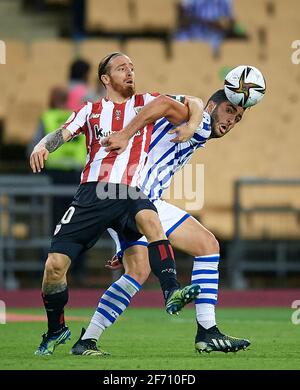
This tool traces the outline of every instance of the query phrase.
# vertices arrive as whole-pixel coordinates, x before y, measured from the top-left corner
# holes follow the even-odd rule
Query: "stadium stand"
[[[46,3],[50,5],[62,5],[66,6],[70,5],[71,0],[46,0]]]
[[[207,89],[211,90],[211,86],[214,75],[209,69],[211,70],[214,64],[211,50],[209,46],[197,41],[185,42],[181,42],[173,41],[171,47],[172,56],[168,67],[166,91],[173,93],[186,93],[192,95],[201,96],[206,98],[208,93]]]
[[[132,58],[134,58],[134,64],[136,72],[137,84],[138,89],[142,91],[161,91],[166,82],[169,64],[167,57],[165,44],[161,41],[156,39],[132,39],[128,40],[124,48],[124,52],[128,54]]]
[[[103,58],[107,53],[112,52],[120,51],[121,49],[120,43],[118,40],[108,39],[87,39],[80,43],[78,51],[79,56],[83,58],[93,65],[98,66],[99,62],[99,58]]]
[[[130,0],[86,0],[86,27],[87,31],[91,31],[116,32],[130,32],[136,29],[133,18],[130,12]]]
[[[87,39],[80,43],[78,47],[78,55],[82,58],[87,61],[91,64],[91,73],[94,77],[94,79],[97,79],[97,75],[99,62],[99,58],[103,58],[106,54],[110,52],[121,51],[121,46],[119,41],[114,39]]]
[[[86,27],[87,31],[101,31],[107,33],[114,33],[118,32],[124,34],[133,32],[137,33],[158,32],[170,34],[175,29],[176,23],[176,0],[163,0],[165,1],[155,0],[149,2],[142,0],[87,0],[86,5]]]
[[[133,4],[136,14],[136,24],[138,28],[142,31],[165,31],[168,33],[172,33],[176,26],[176,17],[177,17],[175,5],[176,5],[176,0],[166,0],[162,1],[158,0],[147,1],[141,0],[134,0]]]
[[[72,41],[66,40],[53,40],[41,40],[32,42],[30,49],[31,62],[42,64],[49,67],[54,66],[58,68],[61,67],[66,67],[71,61],[74,55],[74,46]]]
[[[28,50],[27,46],[23,41],[10,39],[11,40],[5,40],[6,48],[7,66],[8,64],[11,69],[11,67],[16,69],[16,68],[21,66],[25,63],[28,58]]]
[[[38,102],[26,101],[22,100],[8,107],[7,114],[5,125],[4,142],[7,144],[11,143],[14,144],[20,144],[26,146],[30,141],[32,139],[37,122],[42,109],[44,105]]]

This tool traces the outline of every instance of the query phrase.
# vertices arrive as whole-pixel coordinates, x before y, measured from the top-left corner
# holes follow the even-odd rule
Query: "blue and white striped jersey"
[[[169,187],[173,175],[185,165],[191,158],[193,153],[199,148],[204,146],[211,133],[211,116],[206,112],[204,112],[202,122],[192,138],[187,142],[176,144],[169,141],[176,136],[168,133],[174,126],[164,118],[157,121],[153,129],[151,139],[147,161],[142,170],[141,175],[138,181],[138,186],[144,194],[148,196],[152,201],[161,198],[163,191]]]

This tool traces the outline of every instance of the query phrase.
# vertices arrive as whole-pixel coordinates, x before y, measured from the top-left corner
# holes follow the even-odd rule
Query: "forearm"
[[[203,112],[204,106],[202,100],[196,97],[186,96],[185,99],[185,103],[188,108],[188,116],[185,123],[178,127],[173,128],[168,134],[177,134],[177,136],[171,140],[171,142],[178,143],[185,142],[192,138],[195,132],[200,125],[203,119]]]
[[[135,134],[141,129],[150,123],[152,123],[161,118],[165,117],[173,123],[177,124],[186,119],[188,115],[188,111],[184,105],[168,97],[164,96],[160,96],[151,102],[146,105],[139,113],[124,129],[128,137],[131,138]]]
[[[71,133],[67,130],[62,128],[60,128],[55,131],[45,136],[36,146],[37,147],[45,147],[50,153],[55,151],[57,149],[64,143],[68,141],[71,137]]]
[[[196,129],[201,123],[203,119],[203,114],[204,106],[203,102],[200,98],[189,96],[186,97],[186,101],[189,111],[189,116],[188,123],[189,127]]]

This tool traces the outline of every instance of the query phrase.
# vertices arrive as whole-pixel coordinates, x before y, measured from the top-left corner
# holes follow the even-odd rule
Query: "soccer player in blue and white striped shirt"
[[[200,285],[201,291],[195,301],[196,308],[197,330],[195,344],[196,350],[209,352],[213,350],[227,352],[234,352],[238,350],[247,348],[251,343],[247,340],[234,338],[221,333],[216,326],[215,307],[217,300],[219,276],[218,271],[219,257],[219,245],[214,235],[210,232],[195,219],[185,211],[160,199],[163,191],[169,187],[173,175],[187,163],[197,149],[202,148],[209,139],[222,137],[230,131],[243,117],[244,109],[234,105],[227,100],[223,90],[218,90],[209,100],[206,106],[201,124],[189,141],[181,143],[170,142],[174,136],[168,133],[174,127],[164,119],[158,120],[153,129],[147,163],[143,169],[139,185],[141,189],[154,203],[158,211],[163,228],[173,247],[195,257],[192,275],[192,283]],[[100,299],[99,304],[86,332],[83,331],[81,337],[72,349],[72,354],[88,354],[87,350],[94,350],[90,354],[97,354],[94,348],[89,347],[95,343],[106,328],[112,325],[129,304],[133,296],[140,290],[141,286],[148,277],[150,270],[147,254],[147,241],[144,237],[136,242],[120,242],[116,234],[110,230],[119,250],[124,251],[124,260],[125,274],[108,288]],[[114,149],[120,145],[115,134],[110,143],[110,148]],[[152,271],[156,268],[158,273],[157,265],[151,264]],[[99,350],[98,354],[103,353]]]

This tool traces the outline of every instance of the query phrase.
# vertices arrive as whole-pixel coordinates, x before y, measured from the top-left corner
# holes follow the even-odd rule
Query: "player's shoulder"
[[[145,92],[143,93],[138,93],[133,96],[135,106],[143,106],[145,105],[156,98],[156,97],[160,96],[160,93],[156,92]]]
[[[185,95],[182,94],[178,95],[166,94],[166,96],[170,97],[168,98],[172,98],[172,99],[184,104],[186,99]]]
[[[156,91],[152,92],[147,91],[148,92],[146,92],[139,94],[135,94],[137,95],[150,96],[157,97],[161,95],[162,94]]]
[[[208,125],[203,127],[210,127],[211,123],[211,116],[208,112],[204,111],[203,113],[203,117],[202,124],[204,125]]]
[[[144,98],[153,98],[151,99],[161,96],[161,93],[157,92],[146,92],[144,93],[143,94]]]
[[[103,105],[102,98],[101,99],[95,102],[87,102],[90,103],[90,108],[91,106],[92,111],[97,110]]]
[[[95,119],[97,117],[99,117],[99,112],[102,110],[103,106],[103,98],[99,98],[101,99],[94,102],[87,102],[86,110],[87,114],[89,114],[94,115]]]
[[[211,118],[210,114],[205,111],[203,113],[203,118],[201,124],[197,129],[193,137],[195,139],[198,141],[204,142],[210,137],[211,131]],[[201,138],[198,139],[199,135]]]
[[[149,94],[154,97],[157,97],[161,95],[161,93],[157,92],[150,92]]]
[[[86,101],[80,105],[75,111],[77,113],[82,113],[88,110],[91,110],[92,106],[93,103],[88,101]]]

